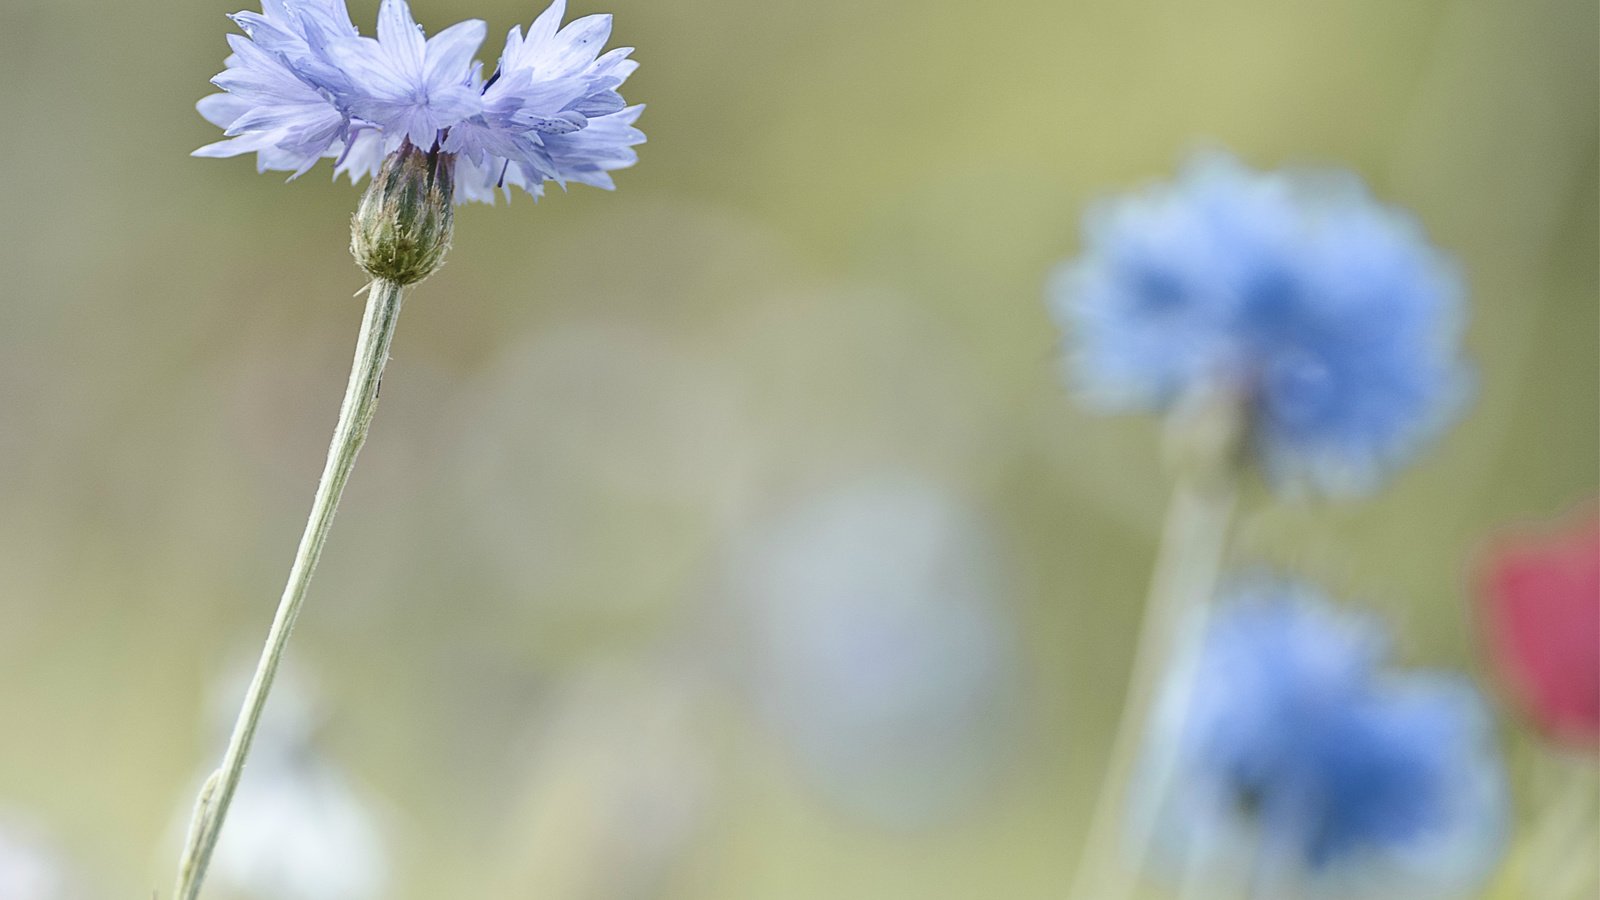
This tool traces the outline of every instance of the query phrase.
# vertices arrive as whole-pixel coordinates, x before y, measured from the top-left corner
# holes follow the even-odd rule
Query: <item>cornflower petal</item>
[[[377,23],[377,42],[383,56],[399,79],[414,84],[420,84],[423,80],[423,64],[426,48],[426,42],[420,27],[413,18],[406,0],[383,0],[379,11]]]
[[[423,80],[431,88],[439,89],[465,87],[471,79],[466,75],[470,70],[474,55],[486,37],[486,23],[480,20],[468,20],[450,27],[427,40],[425,47],[425,68]]]

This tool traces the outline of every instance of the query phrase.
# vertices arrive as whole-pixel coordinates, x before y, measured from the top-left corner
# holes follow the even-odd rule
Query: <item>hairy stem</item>
[[[230,803],[236,790],[271,687],[327,537],[341,494],[348,480],[374,414],[380,384],[402,302],[402,286],[380,279],[372,282],[350,376],[325,465],[293,564],[259,661],[231,735],[221,766],[208,778],[197,803],[179,869],[175,897],[179,900],[197,900]]]

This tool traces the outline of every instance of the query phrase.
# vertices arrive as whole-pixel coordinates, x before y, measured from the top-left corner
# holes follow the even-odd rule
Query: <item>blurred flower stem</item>
[[[1134,820],[1138,831],[1123,827],[1129,781],[1163,676],[1174,666],[1191,666],[1195,660],[1193,642],[1203,631],[1205,610],[1217,587],[1236,501],[1243,414],[1234,394],[1216,393],[1192,399],[1168,421],[1167,452],[1177,478],[1169,505],[1120,720],[1069,897],[1079,900],[1122,900],[1132,892],[1149,850],[1151,823]],[[1160,794],[1175,768],[1171,759],[1153,760],[1148,773],[1164,783],[1155,787]]]
[[[1600,831],[1600,761],[1591,749],[1576,755],[1542,752],[1535,764],[1541,783],[1533,786],[1539,802],[1515,864],[1522,890],[1517,896],[1538,897],[1542,900],[1580,900],[1595,897],[1600,886],[1600,866],[1592,851]]]
[[[371,282],[352,369],[325,465],[287,583],[220,767],[208,778],[198,800],[181,861],[175,894],[178,900],[196,900],[265,705],[287,643],[327,537],[340,498],[370,427],[405,288],[400,284],[380,278]]]

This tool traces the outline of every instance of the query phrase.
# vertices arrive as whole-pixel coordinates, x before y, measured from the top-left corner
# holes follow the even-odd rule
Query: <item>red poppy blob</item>
[[[1479,588],[1484,636],[1495,673],[1505,693],[1545,736],[1562,743],[1587,748],[1600,747],[1600,515],[1592,508],[1574,522],[1550,531],[1525,533],[1505,538],[1492,547],[1480,572]]]

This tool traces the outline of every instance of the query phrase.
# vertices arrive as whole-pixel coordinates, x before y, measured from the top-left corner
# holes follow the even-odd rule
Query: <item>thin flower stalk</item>
[[[1143,727],[1151,716],[1162,679],[1172,666],[1186,667],[1194,662],[1194,639],[1202,634],[1208,602],[1218,586],[1238,495],[1239,410],[1232,401],[1220,396],[1196,403],[1194,413],[1177,416],[1169,433],[1171,454],[1179,475],[1167,513],[1120,720],[1070,897],[1085,900],[1121,900],[1131,894],[1153,836],[1126,830],[1121,813],[1139,752]],[[1172,776],[1175,760],[1152,768],[1156,779]]]
[[[175,892],[177,900],[197,900],[207,869],[281,660],[327,539],[338,504],[370,427],[403,298],[404,286],[380,279],[371,283],[352,368],[323,473],[317,487],[308,521],[259,661],[235,725],[221,766],[208,780],[197,805]]]
[[[1600,829],[1600,772],[1596,768],[1597,759],[1592,755],[1577,758],[1549,755],[1536,764],[1547,774],[1550,783],[1542,786],[1542,803],[1526,838],[1517,865],[1523,895],[1546,897],[1552,900],[1575,900],[1595,896],[1600,884],[1600,869],[1595,862],[1592,847]]]

